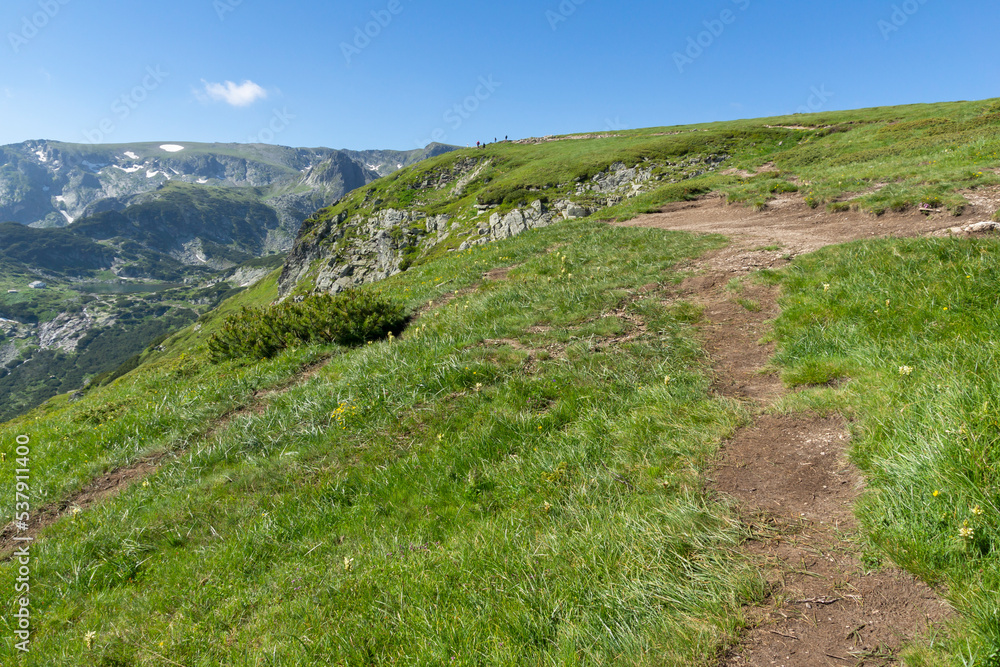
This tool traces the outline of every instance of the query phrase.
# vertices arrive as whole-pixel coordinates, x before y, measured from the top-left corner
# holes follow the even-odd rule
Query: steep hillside
[[[281,293],[334,290],[376,281],[447,252],[490,242],[557,221],[589,216],[620,218],[658,209],[661,205],[714,191],[725,194],[730,202],[762,209],[781,193],[800,192],[812,206],[834,210],[859,209],[873,214],[919,208],[927,212],[960,215],[976,189],[998,183],[996,138],[1000,128],[1000,101],[922,105],[688,126],[529,140],[455,151],[363,187],[305,222],[280,281]]]
[[[0,261],[7,271],[18,271],[25,273],[35,270],[41,270],[47,273],[85,276],[97,271],[111,268],[115,254],[112,249],[66,230],[45,230],[32,228],[16,223],[0,223]]]
[[[139,281],[49,281],[44,289],[35,290],[23,287],[0,296],[0,421],[15,417],[57,394],[78,391],[87,386],[98,386],[135,367],[140,353],[188,324],[280,266],[284,255],[272,255],[248,261],[227,271],[212,273],[209,279],[188,283],[151,283]],[[14,272],[0,278],[0,283],[23,285],[27,275]],[[37,230],[10,223],[16,230],[34,232],[60,230]]]
[[[999,366],[995,363],[1000,244],[994,235],[948,232],[1000,207],[1000,105],[980,101],[543,140],[439,156],[365,187],[312,217],[286,265],[133,359],[121,375],[80,395],[59,396],[0,428],[14,454],[0,460],[11,493],[0,495],[0,512],[14,517],[18,470],[30,469],[27,515],[0,530],[0,551],[27,545],[30,591],[4,608],[0,660],[45,665],[345,664],[350,665],[737,665],[747,647],[779,665],[816,655],[841,663],[995,667],[1000,656],[997,593],[1000,589]],[[412,317],[403,332],[351,346],[326,345],[332,331],[309,329],[314,301],[277,298],[353,286],[404,307]],[[281,338],[266,354],[220,361],[208,347],[218,332],[249,332],[246,349]],[[22,563],[0,561],[0,590],[16,590]],[[303,335],[278,335],[266,325],[290,312]],[[30,656],[17,658],[19,610],[26,608]],[[734,221],[760,222],[772,215],[783,223],[745,235]],[[880,613],[887,601],[908,612],[905,628]],[[735,238],[667,229],[670,219],[700,232],[731,231]],[[829,644],[812,642],[818,627]]]

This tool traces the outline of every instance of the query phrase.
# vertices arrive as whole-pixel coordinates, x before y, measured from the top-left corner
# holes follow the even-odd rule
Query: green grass
[[[531,232],[508,242],[452,256],[389,280],[381,288],[425,312],[399,339],[354,349],[312,347],[287,351],[269,362],[207,365],[204,339],[226,316],[218,314],[168,343],[171,351],[75,404],[58,401],[2,429],[5,442],[20,432],[32,435],[33,492],[57,499],[107,469],[151,451],[176,450],[180,457],[122,495],[52,526],[35,546],[32,607],[37,630],[31,654],[16,664],[78,665],[247,664],[707,664],[743,623],[741,605],[763,595],[763,581],[737,549],[745,533],[726,507],[707,500],[698,474],[717,446],[744,418],[731,402],[709,397],[704,362],[692,327],[699,312],[686,304],[668,305],[639,288],[655,281],[681,281],[672,265],[720,244],[720,239],[577,223]],[[318,376],[268,400],[266,409],[238,415],[227,428],[204,438],[214,420],[248,402],[255,391],[285,385],[304,365],[331,353],[332,361]],[[632,325],[608,313],[619,306],[642,318],[649,331],[619,348],[604,342]],[[228,313],[273,294],[273,280],[225,305]],[[505,281],[480,284],[484,270],[515,266]],[[0,566],[0,590],[13,586],[14,568]],[[0,653],[13,660],[9,631]]]
[[[827,249],[800,260],[780,275],[786,290],[777,327],[780,350],[777,357],[792,384],[819,384],[849,374],[851,381],[835,392],[816,397],[819,402],[832,402],[855,419],[852,458],[865,471],[867,489],[858,511],[868,539],[881,553],[929,582],[944,585],[965,626],[948,647],[949,655],[928,658],[927,664],[1000,665],[1000,552],[1000,367],[997,362],[996,332],[1000,326],[1000,244],[995,240],[920,239],[855,243]]]

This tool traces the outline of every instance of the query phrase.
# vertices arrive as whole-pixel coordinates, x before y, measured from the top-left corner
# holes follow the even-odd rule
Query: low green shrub
[[[403,306],[378,292],[362,291],[348,291],[335,295],[324,294],[310,296],[298,303],[289,301],[264,308],[246,308],[227,318],[218,332],[211,336],[208,345],[211,358],[214,363],[235,359],[247,359],[258,360],[272,358],[285,349],[305,345],[334,343],[345,346],[356,346],[402,332],[408,319]]]

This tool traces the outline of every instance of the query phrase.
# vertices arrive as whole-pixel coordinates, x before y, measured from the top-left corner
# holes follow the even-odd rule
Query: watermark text
[[[738,18],[738,13],[731,9],[725,9],[715,18],[703,21],[704,30],[693,36],[688,36],[686,48],[682,51],[674,51],[673,59],[679,73],[683,74],[686,68],[694,64],[707,50],[711,48],[724,33],[728,27],[734,24]],[[750,7],[752,0],[732,0],[733,4],[741,11],[745,11]]]
[[[220,21],[225,21],[228,14],[235,12],[238,7],[242,4],[244,0],[214,0],[213,7]]]
[[[353,41],[349,42],[341,42],[340,48],[348,67],[352,61],[371,45],[404,9],[401,0],[390,0],[384,9],[371,11],[372,20],[355,28]]]
[[[563,0],[555,10],[547,10],[545,16],[552,30],[556,32],[562,23],[568,21],[571,16],[576,13],[578,7],[586,2],[586,0]]]
[[[494,80],[493,75],[479,77],[478,84],[473,93],[460,102],[445,111],[442,118],[452,131],[458,131],[466,121],[471,118],[474,113],[479,110],[483,103],[490,99],[493,95],[503,84]],[[448,138],[448,131],[442,126],[433,131],[428,139],[422,142],[416,141],[417,145],[422,148],[431,143],[444,143]]]
[[[290,113],[286,107],[280,110],[275,109],[267,125],[259,130],[256,134],[249,136],[246,143],[255,144],[269,144],[273,143],[277,135],[287,129],[296,118],[296,116]]]
[[[140,105],[147,100],[150,94],[161,86],[170,74],[161,70],[160,66],[148,66],[140,83],[114,100],[110,108],[111,114],[98,122],[95,128],[82,131],[87,143],[94,144],[103,143],[105,139],[116,131],[118,124],[127,120]]]
[[[16,438],[15,503],[14,525],[19,534],[13,538],[17,545],[12,557],[18,568],[14,589],[16,605],[13,615],[16,620],[15,637],[15,647],[20,652],[29,653],[31,637],[31,616],[30,599],[31,561],[30,544],[34,539],[24,534],[29,530],[31,516],[30,479],[30,438],[24,434]]]
[[[15,54],[17,54],[47,26],[60,12],[62,7],[72,0],[40,0],[38,4],[39,10],[28,16],[23,16],[20,32],[8,32],[8,40]]]
[[[901,30],[909,21],[911,17],[918,13],[922,6],[926,4],[929,0],[906,0],[901,4],[894,4],[892,13],[888,20],[883,19],[878,22],[878,27],[885,41],[889,41],[893,34]]]

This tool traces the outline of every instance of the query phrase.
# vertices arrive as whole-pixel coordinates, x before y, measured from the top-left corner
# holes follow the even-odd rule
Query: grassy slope
[[[726,510],[702,497],[697,472],[718,441],[740,421],[733,405],[708,397],[697,344],[691,337],[692,308],[667,306],[637,288],[662,278],[672,264],[719,241],[584,223],[530,234],[399,276],[384,286],[414,306],[479,281],[485,269],[518,264],[507,281],[484,286],[426,314],[399,341],[339,352],[318,377],[281,395],[260,415],[242,416],[217,436],[198,438],[211,420],[325,352],[301,349],[260,365],[207,367],[199,341],[176,340],[176,352],[77,405],[51,404],[42,420],[8,426],[4,437],[31,432],[36,488],[56,498],[97,473],[149,450],[184,449],[183,457],[115,500],[51,528],[37,548],[37,653],[48,665],[79,664],[84,633],[95,631],[92,653],[134,664],[163,664],[157,653],[184,664],[367,664],[373,661],[515,664],[575,661],[697,664],[740,623],[739,603],[760,594],[761,582],[732,551],[742,534]],[[650,330],[617,349],[596,344],[630,329],[627,321],[610,313],[619,305],[646,320]],[[273,280],[242,300],[268,300]],[[523,347],[544,350],[529,372]]]
[[[204,318],[201,331],[187,330],[140,370],[72,405],[59,398],[1,431],[5,444],[20,432],[33,436],[33,491],[57,499],[101,473],[149,451],[178,450],[185,454],[121,497],[53,526],[39,544],[32,588],[38,641],[25,664],[164,664],[160,654],[183,664],[447,663],[466,664],[700,664],[739,624],[738,605],[761,594],[761,581],[732,550],[742,535],[726,509],[702,497],[699,467],[742,417],[731,404],[710,398],[691,324],[698,313],[639,292],[638,287],[661,279],[674,262],[711,246],[716,240],[572,222],[420,266],[382,285],[414,307],[437,302],[400,340],[354,351],[302,349],[258,365],[207,366],[203,340],[223,315]],[[790,382],[854,376],[842,389],[815,389],[796,395],[786,408],[847,409],[858,419],[856,458],[873,480],[862,510],[876,560],[885,552],[926,577],[947,582],[968,624],[954,642],[913,655],[911,664],[986,664],[997,646],[995,432],[991,402],[997,381],[988,332],[995,330],[993,242],[926,240],[856,244],[803,259],[783,275],[786,313],[777,327]],[[609,212],[623,217],[705,188],[754,204],[794,175],[820,205],[890,183],[897,203],[862,194],[857,206],[919,205],[930,187],[951,199],[955,189],[995,182],[997,104],[986,102],[849,112],[668,130],[696,132],[656,138],[664,130],[628,131],[629,140],[564,141],[540,146],[498,146],[472,154],[514,160],[457,203],[436,194],[403,192],[454,158],[439,157],[346,198],[341,207],[356,205],[368,195],[404,197],[438,211],[467,209],[487,186],[501,194],[583,175],[622,156],[617,147],[668,151],[712,133],[743,143],[726,166],[753,170],[770,160],[787,172],[751,179],[711,174],[663,187]],[[332,352],[332,364],[317,376],[204,438],[219,417],[251,402],[255,391],[285,385],[306,365]],[[517,265],[506,282],[487,284],[442,307],[441,296],[479,282],[483,270]],[[645,318],[649,331],[624,344],[607,344],[632,325],[612,313],[619,306]],[[274,277],[223,307],[267,303],[275,295]],[[763,124],[847,125],[849,131],[761,130]],[[950,122],[914,123],[901,135],[889,123],[940,117]],[[12,588],[13,569],[0,568],[0,591]],[[716,153],[721,144],[709,140],[693,152]]]
[[[849,111],[620,132],[591,139],[572,138],[535,144],[499,143],[483,149],[464,149],[433,158],[356,190],[303,223],[299,242],[329,247],[299,284],[296,294],[310,292],[317,271],[329,261],[350,256],[360,220],[380,209],[402,209],[427,215],[450,215],[449,233],[444,239],[427,238],[422,220],[414,225],[409,247],[402,249],[405,266],[431,261],[479,236],[477,229],[493,215],[540,200],[549,204],[569,199],[592,210],[602,218],[625,219],[710,192],[721,192],[732,202],[763,209],[780,193],[799,191],[812,206],[836,209],[855,208],[875,213],[925,206],[959,215],[967,203],[962,191],[1000,184],[995,165],[1000,154],[1000,100],[991,100]],[[650,171],[652,176],[639,195],[608,205],[607,196],[591,191],[577,192],[597,174],[606,173],[615,163]],[[458,175],[468,174],[475,168],[478,174],[457,197],[453,192]],[[479,203],[498,207],[485,211],[475,209]]]

